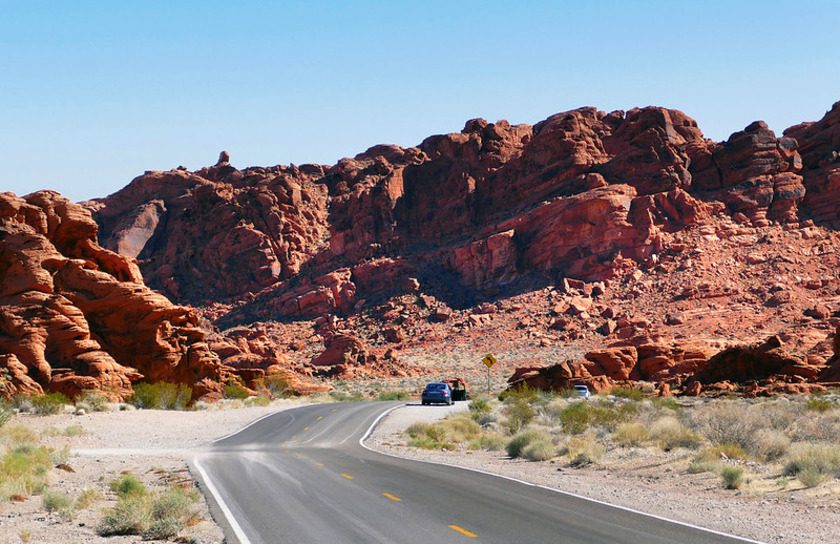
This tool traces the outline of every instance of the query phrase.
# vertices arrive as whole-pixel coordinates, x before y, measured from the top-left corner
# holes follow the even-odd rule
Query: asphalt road
[[[192,467],[230,541],[246,544],[275,544],[414,543],[583,544],[733,543],[746,541],[506,479],[452,467],[395,458],[368,450],[360,445],[360,439],[384,411],[400,403],[379,402],[313,405],[276,413],[214,443],[212,448],[193,459]]]

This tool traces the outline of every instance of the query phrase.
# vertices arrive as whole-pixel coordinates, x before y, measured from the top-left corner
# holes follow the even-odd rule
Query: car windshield
[[[575,389],[582,391],[586,391],[587,389],[588,388],[584,385],[579,385],[575,386]]]
[[[426,386],[426,390],[429,391],[436,391],[445,390],[446,386],[445,384],[441,383],[431,383]]]

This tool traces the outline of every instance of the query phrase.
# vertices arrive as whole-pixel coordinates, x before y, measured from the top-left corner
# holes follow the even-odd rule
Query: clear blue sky
[[[429,134],[459,131],[467,118],[478,117],[533,123],[555,113],[588,104],[607,110],[654,104],[682,109],[697,120],[707,136],[720,140],[756,119],[765,119],[777,133],[796,122],[819,119],[840,96],[840,6],[831,1],[514,1],[334,2],[164,1],[0,0],[0,149],[6,158],[0,174],[0,189],[24,194],[40,188],[54,188],[77,200],[110,194],[147,169],[168,169],[182,164],[192,169],[214,163],[220,149],[228,149],[236,166],[335,161],[378,143],[416,144]]]

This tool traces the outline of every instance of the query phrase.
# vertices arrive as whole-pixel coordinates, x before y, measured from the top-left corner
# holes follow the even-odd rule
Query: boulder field
[[[791,389],[838,378],[830,349],[838,305],[837,250],[840,245],[840,106],[837,102],[821,121],[797,125],[778,135],[759,120],[718,143],[705,138],[694,120],[681,112],[656,106],[608,113],[589,107],[556,114],[534,125],[469,120],[460,133],[432,136],[412,148],[381,144],[331,166],[310,164],[237,169],[225,151],[210,168],[146,172],[112,195],[76,205],[46,191],[20,198],[5,193],[0,211],[0,269],[3,298],[0,362],[18,390],[105,388],[121,395],[138,379],[191,382],[205,395],[219,394],[217,383],[237,374],[248,381],[272,371],[319,377],[402,376],[426,372],[415,354],[471,346],[478,351],[518,346],[509,359],[514,381],[555,388],[580,380],[600,389],[641,380],[656,383],[662,392],[780,387]]]

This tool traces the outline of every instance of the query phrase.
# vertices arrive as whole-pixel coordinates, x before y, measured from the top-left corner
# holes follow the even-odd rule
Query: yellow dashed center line
[[[402,499],[390,493],[386,492],[385,491],[382,495],[391,500],[397,502],[401,502]]]
[[[309,427],[305,427],[303,430],[303,432],[307,432],[309,429]]]
[[[316,419],[316,421],[319,421],[323,419],[323,416],[318,416]]]
[[[340,476],[347,479],[352,480],[353,478],[353,476],[349,474],[345,473],[341,473]]]
[[[295,440],[297,439],[297,435],[293,435],[291,438],[291,440]]]
[[[323,463],[315,461],[314,463],[318,466],[320,467],[324,467],[325,465]]]
[[[449,528],[468,537],[473,538],[477,537],[478,535],[461,527],[457,525],[452,524],[448,526]]]

